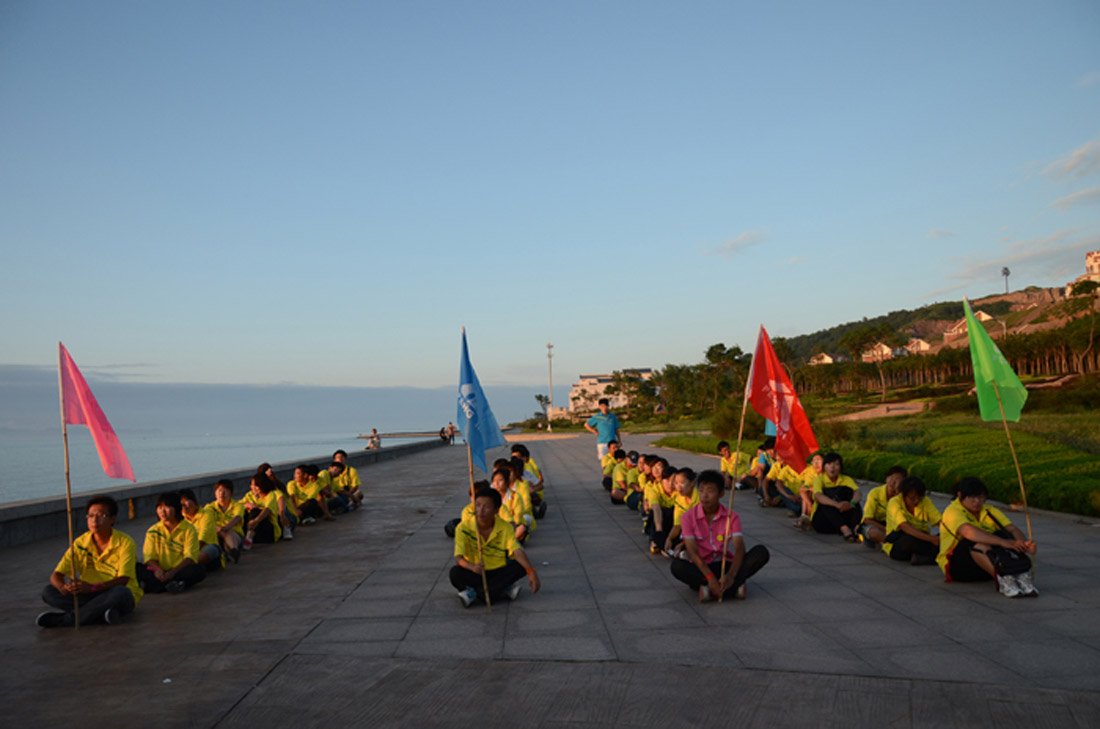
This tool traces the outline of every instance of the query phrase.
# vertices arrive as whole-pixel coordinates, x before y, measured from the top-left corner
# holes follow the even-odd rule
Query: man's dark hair
[[[908,476],[908,470],[902,466],[899,465],[891,467],[886,474],[886,479],[893,475],[900,474],[904,478]]]
[[[598,401],[598,405],[610,405],[609,399],[605,397],[606,398],[600,398]]]
[[[823,465],[827,465],[833,462],[839,462],[841,469],[843,469],[843,460],[839,453],[832,452],[824,456]]]
[[[181,499],[187,499],[197,504],[198,501],[193,490],[189,488],[185,488],[177,491]]]
[[[978,477],[965,477],[956,484],[955,489],[959,499],[988,494],[988,490],[985,484]]]
[[[495,509],[500,510],[503,500],[502,495],[495,489],[491,487],[484,487],[475,492],[475,501],[480,498],[488,498],[493,501]]]
[[[103,495],[94,497],[89,500],[86,505],[86,513],[93,505],[101,505],[105,507],[109,515],[113,517],[117,517],[118,511],[118,505],[116,500],[110,496]]]
[[[708,469],[699,473],[696,481],[697,487],[701,487],[704,483],[711,484],[717,487],[720,496],[725,491],[725,480],[723,476],[718,470]]]
[[[918,477],[914,476],[910,476],[903,479],[900,485],[899,492],[903,497],[910,493],[918,493],[923,497],[926,493],[926,488],[924,482]]]

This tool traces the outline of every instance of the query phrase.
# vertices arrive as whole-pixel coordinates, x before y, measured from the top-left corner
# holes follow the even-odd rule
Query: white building
[[[574,414],[581,414],[591,412],[597,409],[598,400],[604,397],[608,398],[612,409],[625,408],[629,400],[624,394],[607,394],[606,390],[613,383],[612,374],[582,374],[576,383],[572,385],[569,396],[569,404],[568,409],[560,409],[563,413]],[[649,368],[623,370],[623,373],[647,380],[652,379],[653,371]],[[555,407],[555,412],[560,411]]]
[[[1075,284],[1086,281],[1094,281],[1100,284],[1100,250],[1086,253],[1086,271],[1084,275],[1078,277],[1073,281],[1066,284],[1065,294],[1068,299],[1072,294],[1072,289]]]

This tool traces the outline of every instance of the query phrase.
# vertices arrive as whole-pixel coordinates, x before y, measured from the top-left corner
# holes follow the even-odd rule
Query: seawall
[[[84,533],[82,510],[91,497],[109,494],[119,502],[119,514],[116,526],[132,533],[141,533],[155,517],[155,502],[160,493],[186,488],[193,489],[200,504],[212,501],[215,482],[226,477],[234,482],[234,498],[242,497],[247,491],[255,466],[242,469],[209,473],[165,480],[140,483],[131,486],[78,493],[72,496],[75,536]],[[19,501],[0,506],[0,549],[41,539],[67,534],[65,496]],[[445,445],[441,440],[436,438],[420,442],[348,453],[348,463],[359,469],[380,461],[395,459]],[[276,476],[284,483],[292,479],[294,468],[301,463],[314,464],[324,468],[332,461],[330,455],[272,463]],[[124,528],[132,520],[142,520],[141,528],[134,532]],[[360,473],[366,488],[370,488],[368,474]]]

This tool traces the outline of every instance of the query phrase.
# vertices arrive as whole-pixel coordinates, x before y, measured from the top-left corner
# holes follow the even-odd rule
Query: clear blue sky
[[[896,309],[1003,290],[1002,265],[1012,268],[1011,286],[1061,285],[1083,271],[1085,251],[1100,248],[1100,4],[1093,2],[630,2],[112,3],[10,1],[0,6],[0,364],[53,365],[60,339],[87,372],[145,381],[439,386],[457,382],[461,325],[483,384],[538,384],[546,380],[545,342],[555,343],[555,402],[578,373],[699,361],[715,341],[751,348],[760,322],[775,336],[791,336]]]

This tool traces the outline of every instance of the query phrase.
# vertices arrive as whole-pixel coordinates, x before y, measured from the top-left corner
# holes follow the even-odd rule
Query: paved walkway
[[[769,546],[771,562],[749,584],[749,600],[703,605],[669,574],[668,560],[648,554],[637,514],[610,504],[598,482],[591,438],[531,441],[532,453],[549,474],[549,511],[527,550],[543,581],[543,591],[492,608],[462,608],[447,580],[452,545],[441,529],[467,499],[465,449],[447,448],[362,469],[369,507],[336,522],[300,529],[294,542],[258,547],[238,565],[180,596],[148,596],[126,626],[44,631],[33,627],[33,617],[44,608],[37,596],[65,545],[60,539],[5,550],[2,564],[0,697],[7,726],[44,726],[67,720],[86,726],[464,726],[495,727],[711,726],[1100,727],[1100,529],[1070,517],[1038,513],[1032,518],[1040,548],[1037,599],[1002,599],[990,585],[945,585],[937,568],[901,565],[863,547],[794,530],[779,509],[764,509],[737,493],[747,541]],[[717,459],[667,451],[673,464],[712,468]],[[626,437],[626,446],[649,452],[648,436]],[[121,528],[139,537],[151,518]]]

